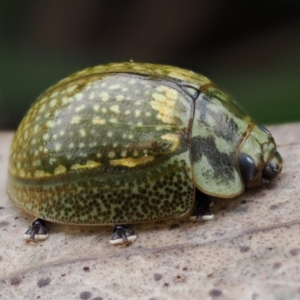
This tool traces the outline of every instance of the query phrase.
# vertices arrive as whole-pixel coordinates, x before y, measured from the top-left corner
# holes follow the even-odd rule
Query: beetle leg
[[[211,210],[212,205],[213,207],[213,202],[210,196],[204,194],[198,190],[196,190],[195,200],[195,204],[191,215],[190,220],[196,221],[201,220],[210,220],[214,218],[214,214]]]
[[[39,240],[43,240],[47,239],[48,235],[48,232],[45,221],[44,221],[40,219],[36,219],[25,233],[24,235],[24,239],[28,242],[35,242]]]
[[[111,237],[110,242],[113,246],[114,245],[126,244],[130,242],[133,242],[137,237],[134,233],[134,231],[128,228],[124,225],[116,225],[115,227],[114,225],[113,233]]]

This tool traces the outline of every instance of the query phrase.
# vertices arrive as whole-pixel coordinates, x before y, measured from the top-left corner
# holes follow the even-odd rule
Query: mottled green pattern
[[[16,168],[17,163],[21,164],[20,169],[25,171],[26,177],[29,172],[33,178],[35,170],[41,170],[52,175],[59,166],[64,166],[68,172],[75,165],[84,165],[89,161],[100,163],[102,167],[109,166],[112,160],[131,158],[136,159],[148,157],[156,158],[173,152],[178,146],[179,141],[186,135],[189,120],[192,116],[192,106],[191,99],[181,91],[179,86],[163,80],[153,80],[133,75],[129,76],[111,75],[103,77],[99,75],[89,79],[85,84],[81,83],[79,92],[72,82],[46,93],[40,97],[40,101],[33,106],[21,124],[14,138],[12,157],[15,153],[16,157],[11,159],[11,167]],[[176,99],[164,99],[166,93],[163,88],[170,86],[170,91],[177,92]],[[162,102],[155,100],[158,96],[162,96]]]
[[[192,133],[193,138],[191,151],[193,171],[195,184],[199,189],[205,193],[216,196],[227,198],[235,196],[243,192],[244,186],[239,174],[237,162],[238,161],[239,149],[246,135],[251,129],[252,124],[250,120],[234,103],[229,101],[229,96],[214,88],[210,88],[197,98]]]

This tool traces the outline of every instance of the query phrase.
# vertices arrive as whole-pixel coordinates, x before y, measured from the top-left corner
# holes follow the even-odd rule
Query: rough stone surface
[[[131,246],[110,246],[111,227],[86,227],[49,224],[50,236],[45,242],[27,244],[21,237],[33,219],[12,204],[6,193],[5,187],[8,153],[12,133],[0,132],[0,230],[1,234],[0,249],[0,299],[153,299],[256,299],[300,299],[300,241],[299,237],[300,221],[300,138],[300,123],[270,127],[284,160],[283,171],[269,188],[250,190],[241,196],[230,200],[215,199],[215,220],[195,223],[184,220],[171,220],[131,226],[138,233],[138,238]]]

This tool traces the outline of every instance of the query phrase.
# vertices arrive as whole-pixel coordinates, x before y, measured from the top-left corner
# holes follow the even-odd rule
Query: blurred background
[[[77,0],[29,0],[25,1],[3,0],[0,4],[0,130],[14,130],[30,106],[45,89],[71,73],[86,67],[104,63],[130,60],[174,65],[193,70],[209,77],[225,90],[235,97],[244,109],[260,123],[267,124],[300,121],[300,0],[294,0],[254,0],[250,1],[230,0],[153,0],[149,1]]]

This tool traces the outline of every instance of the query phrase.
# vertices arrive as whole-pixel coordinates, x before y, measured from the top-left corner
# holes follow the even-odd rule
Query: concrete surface
[[[190,222],[186,220],[172,220],[132,226],[139,238],[130,246],[110,246],[111,227],[86,227],[49,224],[50,236],[45,242],[27,243],[21,238],[32,220],[31,216],[23,212],[11,203],[5,191],[5,186],[9,146],[13,133],[0,132],[0,299],[145,299],[151,300],[182,299],[240,299],[263,300],[300,299],[300,194],[299,190],[300,174],[300,123],[270,127],[284,160],[283,171],[269,188],[250,190],[241,196],[231,200],[215,199],[215,219],[207,222]]]

